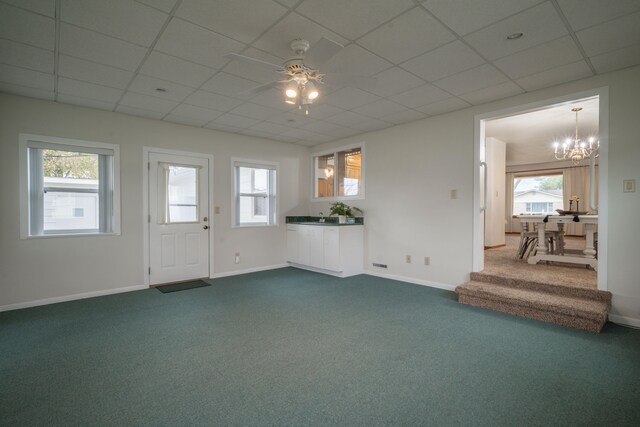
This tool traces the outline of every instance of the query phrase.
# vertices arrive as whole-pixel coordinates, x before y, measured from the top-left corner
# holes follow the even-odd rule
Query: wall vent
[[[373,263],[371,264],[375,267],[387,269],[387,265],[385,264],[377,263]]]

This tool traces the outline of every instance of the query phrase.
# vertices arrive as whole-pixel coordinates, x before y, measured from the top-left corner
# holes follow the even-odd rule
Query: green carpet
[[[452,425],[497,426],[530,425],[640,425],[640,331],[610,324],[598,335],[458,304],[454,293],[365,275],[344,279],[289,268],[211,280],[212,286],[172,294],[170,299],[153,289],[0,313],[0,425],[112,425],[116,426],[241,425]]]
[[[207,283],[202,280],[197,280],[193,281],[166,285],[161,285],[154,288],[163,293],[169,293],[198,288],[203,287],[211,286],[211,284]]]

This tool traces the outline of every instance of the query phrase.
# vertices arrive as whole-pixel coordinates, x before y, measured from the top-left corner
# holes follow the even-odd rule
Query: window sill
[[[86,237],[109,236],[118,236],[122,234],[119,232],[112,232],[110,233],[83,233],[61,234],[52,234],[36,235],[32,235],[24,237],[21,237],[21,240],[38,239],[56,238],[79,237]]]
[[[350,196],[328,197],[320,197],[322,198],[313,197],[311,198],[311,202],[332,202],[341,201],[360,200],[364,200],[366,196],[362,195],[358,195],[360,196]]]

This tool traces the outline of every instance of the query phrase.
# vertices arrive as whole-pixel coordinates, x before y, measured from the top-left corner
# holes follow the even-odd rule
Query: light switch
[[[623,192],[627,193],[630,192],[635,192],[635,179],[630,179],[628,180],[623,180]]]
[[[450,191],[450,198],[453,199],[457,199],[457,189],[454,189]]]
[[[215,206],[214,209],[214,214],[220,214],[220,208],[219,206]]]

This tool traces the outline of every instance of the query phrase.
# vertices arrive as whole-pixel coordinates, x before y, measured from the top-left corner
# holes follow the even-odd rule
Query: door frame
[[[150,214],[149,207],[149,171],[148,166],[150,153],[166,154],[171,155],[194,157],[208,160],[209,168],[208,178],[209,218],[210,229],[209,236],[209,278],[213,278],[214,274],[214,240],[213,236],[215,228],[214,215],[214,156],[209,154],[168,149],[155,147],[143,146],[143,162],[142,166],[143,176],[142,182],[143,188],[143,195],[142,199],[143,205],[142,226],[143,232],[143,284],[150,287],[150,279],[149,270],[150,266],[149,225],[148,219]]]
[[[488,120],[521,114],[585,98],[599,97],[599,134],[600,142],[598,168],[598,241],[598,260],[597,285],[599,290],[607,290],[608,262],[608,185],[609,179],[608,156],[609,134],[609,90],[607,86],[593,89],[561,96],[476,115],[474,119],[473,206],[472,272],[480,272],[484,267],[484,214],[481,210],[482,203],[480,199],[481,169],[481,154],[484,149],[485,131],[485,121]]]

